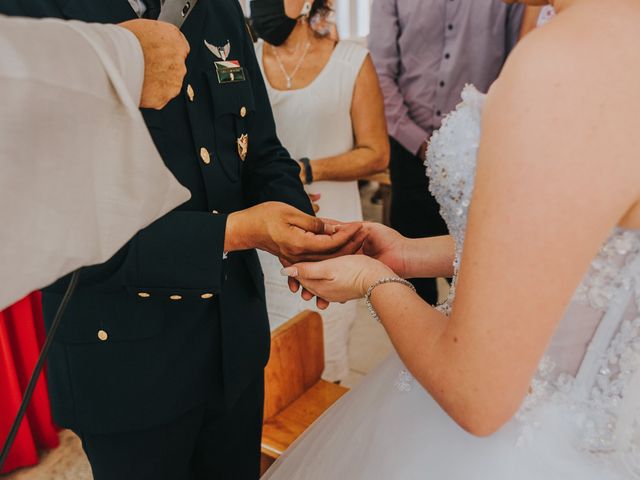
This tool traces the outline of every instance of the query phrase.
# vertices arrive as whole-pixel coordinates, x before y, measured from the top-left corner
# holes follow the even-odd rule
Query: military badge
[[[248,151],[249,144],[248,143],[249,139],[248,134],[244,134],[237,138],[237,142],[238,154],[243,162],[246,158]]]
[[[204,40],[205,45],[219,60],[226,61],[230,53],[231,46],[229,40],[223,47],[215,46]]]
[[[216,46],[204,40],[204,43],[207,48],[219,61],[214,61],[218,82],[222,84],[245,81],[245,71],[237,60],[228,60],[229,55],[231,50],[231,46],[229,41],[223,46]]]

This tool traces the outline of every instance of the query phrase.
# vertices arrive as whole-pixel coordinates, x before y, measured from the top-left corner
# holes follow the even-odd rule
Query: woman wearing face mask
[[[640,40],[640,0],[555,0],[556,18],[525,37],[512,53],[486,97],[470,86],[463,93],[463,101],[431,138],[426,163],[432,187],[452,237],[410,240],[380,225],[367,225],[366,255],[348,256],[322,262],[293,265],[285,270],[310,292],[332,302],[367,296],[373,314],[384,326],[398,352],[337,403],[269,471],[264,480],[374,479],[419,480],[620,480],[640,478],[640,161],[637,121],[640,110],[638,48]],[[449,300],[436,310],[420,300],[404,278],[452,275],[454,279]],[[522,0],[529,4],[542,4],[541,0]]]
[[[279,138],[300,165],[300,176],[310,195],[318,204],[320,216],[343,221],[360,221],[363,217],[356,180],[385,170],[388,163],[389,151],[382,98],[373,64],[365,48],[352,41],[334,41],[329,35],[332,13],[327,0],[252,0],[251,5],[252,26],[261,39],[256,45],[256,53],[264,75],[276,122]],[[348,373],[348,333],[356,314],[356,304],[352,302],[344,305],[334,305],[322,313],[325,327],[325,379],[332,381],[343,380]],[[273,256],[262,254],[261,258],[266,280],[268,308],[273,328],[309,306],[292,297],[280,273],[281,263]]]

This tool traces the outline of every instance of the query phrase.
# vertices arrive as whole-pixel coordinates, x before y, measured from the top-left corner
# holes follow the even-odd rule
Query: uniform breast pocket
[[[251,126],[255,115],[255,105],[250,82],[245,72],[246,80],[234,82],[220,83],[215,72],[211,71],[205,73],[211,93],[212,107],[214,118],[215,152],[216,158],[221,164],[226,175],[233,181],[238,181],[242,173],[242,166],[250,153],[251,140],[250,135]]]

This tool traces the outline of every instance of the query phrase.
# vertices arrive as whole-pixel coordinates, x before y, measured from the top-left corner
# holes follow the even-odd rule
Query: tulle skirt
[[[395,352],[358,386],[321,417],[271,468],[263,478],[267,480],[302,480],[327,479],[462,480],[480,479],[493,480],[568,480],[602,480],[631,478],[624,474],[617,474],[598,459],[575,448],[577,433],[564,418],[563,412],[551,406],[540,408],[535,425],[526,425],[514,419],[494,435],[484,438],[474,437],[463,430],[452,420],[417,382],[406,379],[401,372],[405,368]]]

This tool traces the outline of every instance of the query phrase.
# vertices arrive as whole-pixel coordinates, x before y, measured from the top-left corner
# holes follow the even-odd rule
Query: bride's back
[[[602,173],[597,180],[606,181],[608,168],[613,167],[624,172],[623,180],[616,185],[623,192],[629,190],[635,192],[635,199],[621,215],[619,225],[625,228],[640,228],[640,134],[638,130],[640,115],[640,49],[636,47],[640,42],[640,0],[557,0],[556,5],[561,13],[551,22],[526,37],[517,48],[507,64],[525,62],[531,63],[530,68],[545,71],[564,70],[580,103],[575,105],[575,123],[567,123],[559,133],[566,137],[582,138],[586,149],[597,152],[601,159]],[[550,98],[563,93],[556,83],[546,83],[545,87]],[[588,136],[584,136],[584,120],[596,119]],[[563,108],[561,102],[556,107]]]
[[[525,402],[518,415],[522,421],[533,424],[540,421],[540,406],[556,405],[565,413],[564,421],[572,423],[579,433],[581,447],[588,451],[611,455],[638,474],[636,437],[640,437],[640,229],[640,134],[637,127],[640,113],[640,54],[635,45],[640,45],[640,2],[635,0],[558,0],[559,15],[547,25],[529,35],[516,49],[487,100],[479,165],[486,160],[499,125],[504,133],[507,125],[515,131],[527,124],[530,138],[520,139],[523,150],[534,150],[539,157],[521,162],[535,179],[536,170],[532,162],[542,163],[550,188],[539,186],[541,202],[547,206],[551,226],[555,215],[570,228],[580,229],[581,236],[562,235],[563,227],[556,226],[564,253],[557,268],[571,269],[579,267],[571,252],[596,241],[601,248],[582,279],[555,332]],[[512,91],[538,100],[540,105],[534,106],[514,97]],[[476,184],[481,191],[487,179],[480,166]],[[510,111],[510,118],[506,122],[495,117]],[[597,240],[607,229],[609,233],[607,240]],[[531,117],[537,115],[537,124],[531,124]],[[512,109],[522,109],[521,118]],[[556,201],[560,212],[552,211]],[[530,148],[537,141],[545,144]],[[574,221],[572,215],[583,217]]]

